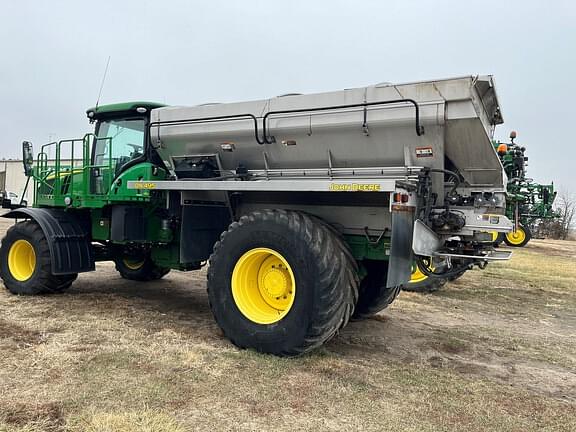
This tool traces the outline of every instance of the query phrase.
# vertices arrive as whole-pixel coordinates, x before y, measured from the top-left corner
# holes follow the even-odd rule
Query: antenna
[[[97,108],[99,105],[99,101],[102,94],[102,93],[106,78],[110,62],[111,56],[109,56],[107,60],[107,61],[104,73],[99,91],[99,92],[95,107]]]

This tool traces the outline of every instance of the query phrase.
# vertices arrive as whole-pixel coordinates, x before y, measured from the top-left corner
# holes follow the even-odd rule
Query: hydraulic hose
[[[430,171],[428,172],[434,172],[447,174],[451,176],[455,179],[455,183],[451,190],[450,189],[449,195],[450,195],[456,191],[456,190],[460,185],[461,184],[460,175],[454,171],[444,169],[432,168],[428,170]]]

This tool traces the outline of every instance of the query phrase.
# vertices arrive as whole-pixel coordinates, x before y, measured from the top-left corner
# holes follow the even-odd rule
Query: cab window
[[[123,119],[121,120],[114,120],[104,121],[99,124],[96,133],[97,139],[95,145],[93,165],[103,168],[110,166],[116,176],[125,164],[143,155],[144,149],[144,132],[145,124],[144,119]]]

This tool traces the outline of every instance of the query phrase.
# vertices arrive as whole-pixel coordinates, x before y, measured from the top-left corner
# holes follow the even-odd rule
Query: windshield
[[[124,119],[122,120],[110,120],[99,123],[96,133],[97,137],[94,153],[94,165],[104,168],[111,166],[112,170],[117,174],[125,164],[143,155],[144,149],[144,130],[145,126],[144,119]]]

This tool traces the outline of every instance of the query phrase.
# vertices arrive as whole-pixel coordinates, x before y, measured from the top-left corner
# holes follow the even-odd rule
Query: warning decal
[[[416,150],[416,155],[418,158],[423,157],[433,157],[433,152],[432,147],[417,147]]]

